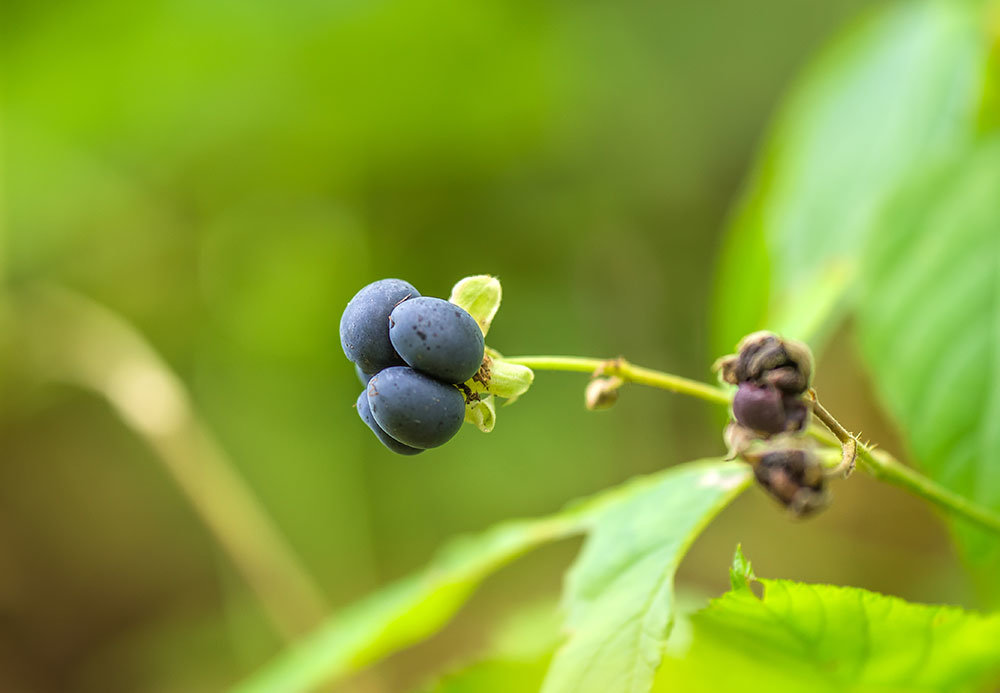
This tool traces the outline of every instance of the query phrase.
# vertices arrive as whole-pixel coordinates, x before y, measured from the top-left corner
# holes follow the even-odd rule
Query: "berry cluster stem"
[[[820,405],[814,409],[814,415],[828,427],[835,424],[831,429],[836,435],[816,426],[810,427],[810,434],[824,444],[840,448],[848,439],[855,444],[860,466],[874,478],[896,486],[925,499],[949,513],[962,518],[994,533],[1000,534],[1000,514],[948,489],[900,462],[886,451],[873,449],[857,441]],[[560,371],[587,373],[593,376],[616,376],[625,381],[649,386],[727,406],[731,404],[732,394],[725,389],[681,376],[633,365],[622,358],[606,359],[563,356],[523,356],[503,359],[508,362],[526,366],[535,370]]]
[[[512,358],[504,357],[504,361],[529,367],[535,370],[563,371],[587,373],[597,376],[616,376],[626,381],[649,386],[728,406],[731,402],[732,396],[721,388],[680,376],[634,365],[622,358],[606,359],[561,356],[528,356]]]

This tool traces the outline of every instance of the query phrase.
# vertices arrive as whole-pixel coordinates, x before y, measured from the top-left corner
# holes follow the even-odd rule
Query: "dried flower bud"
[[[736,375],[736,367],[739,361],[738,356],[734,354],[730,354],[719,358],[713,363],[712,370],[718,372],[720,380],[728,384],[737,385],[738,381]]]
[[[601,377],[592,379],[586,387],[585,396],[585,404],[587,409],[592,411],[610,408],[618,401],[620,388],[623,383],[622,379],[618,377]]]
[[[733,384],[751,382],[761,385],[770,385],[788,394],[801,394],[810,386],[813,368],[811,352],[805,344],[792,340],[784,340],[770,332],[762,331],[753,333],[743,338],[737,346],[737,353],[719,359],[714,366],[719,372],[723,381]]]
[[[825,507],[828,503],[829,499],[825,486],[825,479],[822,466],[819,460],[810,449],[802,447],[789,447],[772,451],[761,455],[754,465],[755,477],[761,486],[796,515],[802,517],[813,513]]]
[[[741,456],[746,457],[747,452],[759,438],[755,432],[731,420],[724,430],[723,437],[728,450],[726,459],[731,460]]]

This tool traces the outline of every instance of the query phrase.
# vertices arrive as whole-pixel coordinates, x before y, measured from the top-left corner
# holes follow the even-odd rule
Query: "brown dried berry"
[[[790,394],[801,394],[810,386],[812,374],[812,358],[810,350],[805,344],[792,340],[784,340],[773,333],[762,331],[747,335],[737,346],[737,353],[720,359],[715,366],[724,381],[733,384],[751,382],[761,385],[770,385]]]
[[[798,516],[806,516],[824,508],[828,502],[822,465],[810,450],[803,448],[787,448],[773,451],[762,455],[754,466],[755,478],[766,491]]]

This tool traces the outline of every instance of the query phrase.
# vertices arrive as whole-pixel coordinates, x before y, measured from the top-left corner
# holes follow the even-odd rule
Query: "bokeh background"
[[[217,459],[238,473],[333,610],[422,565],[445,539],[507,518],[549,513],[573,498],[669,465],[722,452],[719,412],[702,403],[631,387],[609,413],[583,410],[583,376],[538,372],[535,386],[485,435],[468,426],[447,446],[415,458],[397,458],[378,445],[351,408],[361,388],[340,349],[337,328],[341,309],[359,287],[383,276],[405,277],[427,295],[445,296],[461,276],[485,272],[501,277],[506,295],[488,341],[505,354],[615,355],[693,377],[710,378],[708,313],[721,232],[776,105],[794,77],[829,36],[875,3],[853,0],[808,3],[780,0],[549,2],[447,0],[299,2],[157,0],[4,4],[0,35],[4,71],[0,255],[6,286],[0,398],[0,691],[215,691],[251,671],[279,650],[284,642],[155,447],[92,389],[48,377],[62,365],[38,362],[15,334],[24,315],[45,323],[46,359],[67,359],[85,346],[63,320],[17,306],[18,296],[54,284],[111,311],[116,328],[145,340],[179,379],[200,423],[219,443]],[[941,523],[922,503],[857,477],[835,488],[835,506],[817,519],[795,524],[760,492],[747,493],[700,538],[680,572],[679,589],[698,596],[722,591],[733,546],[740,540],[761,575],[855,585],[927,602],[973,603]],[[502,570],[442,634],[379,665],[344,690],[403,692],[478,651],[492,626],[524,604],[550,604],[578,544],[567,541]],[[847,426],[898,450],[893,429],[879,416],[846,331],[822,355],[818,388]],[[202,479],[202,498],[224,507],[232,499]]]

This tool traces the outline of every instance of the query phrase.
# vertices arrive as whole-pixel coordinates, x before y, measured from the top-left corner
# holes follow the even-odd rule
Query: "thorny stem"
[[[835,435],[842,448],[842,460],[833,473],[842,475],[845,479],[853,472],[856,463],[858,443],[857,438],[849,432],[843,426],[819,401],[814,389],[810,388],[806,394],[812,402],[813,414]]]
[[[854,448],[861,467],[873,477],[881,481],[892,484],[932,502],[947,512],[965,519],[992,532],[1000,534],[1000,514],[944,487],[902,463],[885,451],[872,449],[856,440],[818,401],[814,401],[814,414],[830,431],[814,426],[809,429],[810,436],[829,446],[842,448],[846,459],[850,448]],[[624,380],[690,396],[717,404],[730,405],[733,394],[722,388],[679,376],[633,365],[621,358],[605,359],[557,356],[525,356],[503,359],[508,362],[523,365],[536,370],[563,371],[586,373],[597,376],[618,376]]]

